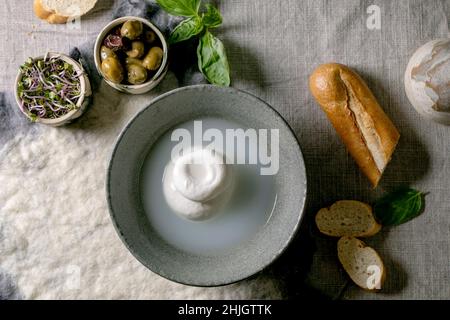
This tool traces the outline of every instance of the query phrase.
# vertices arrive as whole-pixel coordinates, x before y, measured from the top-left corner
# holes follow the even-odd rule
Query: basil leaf
[[[210,32],[206,32],[200,39],[197,50],[198,62],[199,68],[209,82],[221,86],[230,86],[230,74],[229,66],[225,50],[222,42],[217,38],[213,36]]]
[[[159,5],[166,11],[170,14],[177,16],[181,16],[192,17],[198,15],[199,8],[201,0],[156,0]]]
[[[168,40],[170,45],[172,44],[190,39],[192,37],[198,34],[203,30],[203,25],[201,17],[191,17],[181,22],[173,31],[170,36]]]
[[[211,4],[207,4],[205,5],[206,11],[203,15],[202,19],[205,26],[209,28],[215,28],[221,25],[222,23],[222,17],[218,9],[212,5]]]
[[[418,216],[423,211],[424,205],[423,193],[410,188],[401,188],[383,197],[376,202],[374,206],[374,211],[376,218],[380,221],[382,225],[398,225],[406,222]]]

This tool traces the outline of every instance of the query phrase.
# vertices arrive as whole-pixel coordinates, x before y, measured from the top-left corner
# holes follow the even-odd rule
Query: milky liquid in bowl
[[[277,199],[274,176],[265,176],[260,174],[261,164],[248,164],[249,146],[247,141],[246,164],[232,164],[235,177],[234,189],[230,200],[219,215],[205,221],[189,221],[179,216],[168,206],[163,193],[162,184],[165,167],[170,160],[172,149],[179,142],[170,140],[173,130],[177,128],[184,128],[190,131],[193,141],[194,133],[194,121],[190,121],[170,130],[162,136],[158,140],[152,147],[143,165],[140,180],[140,196],[146,217],[152,226],[167,243],[181,250],[196,254],[212,254],[218,251],[230,249],[242,242],[251,239],[259,229],[269,220]],[[234,122],[216,118],[206,117],[195,120],[202,120],[203,132],[210,128],[219,129],[225,137],[225,129],[245,128]],[[231,141],[224,141],[227,145]],[[203,146],[209,145],[206,141]],[[258,143],[254,141],[250,143]]]

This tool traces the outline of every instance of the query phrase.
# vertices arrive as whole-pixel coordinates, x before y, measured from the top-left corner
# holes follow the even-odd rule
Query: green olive
[[[117,58],[111,57],[107,57],[102,63],[101,68],[105,78],[115,83],[120,83],[123,81],[124,77],[124,71],[123,67]]]
[[[144,37],[143,37],[146,43],[151,44],[157,39],[156,33],[151,30],[146,30],[144,33]]]
[[[141,41],[133,41],[131,45],[131,50],[127,51],[126,53],[128,57],[135,58],[140,58],[144,55],[145,51],[145,46],[143,42]]]
[[[147,69],[153,71],[157,70],[161,65],[163,57],[163,50],[158,47],[154,47],[150,49],[150,50],[143,60],[143,66]]]
[[[137,38],[142,34],[143,30],[143,26],[142,22],[135,20],[128,20],[122,25],[121,30],[121,36],[133,40]]]
[[[139,59],[130,57],[128,57],[125,59],[125,63],[126,65],[135,64],[141,66],[143,65],[143,61]]]
[[[140,84],[144,83],[147,79],[147,70],[143,67],[139,65],[135,64],[128,64],[127,67],[127,79],[129,83],[134,84]]]
[[[109,57],[117,58],[117,57],[116,53],[112,50],[105,46],[102,46],[100,52],[101,60],[104,60]]]

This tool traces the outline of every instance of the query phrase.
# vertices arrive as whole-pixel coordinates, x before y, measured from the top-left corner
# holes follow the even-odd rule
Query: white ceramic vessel
[[[50,52],[46,54],[48,58],[55,57],[59,57],[66,62],[72,65],[77,73],[82,73],[84,74],[80,77],[81,95],[76,104],[77,108],[69,112],[62,116],[55,119],[38,118],[32,121],[40,123],[51,126],[61,126],[69,123],[75,119],[80,117],[84,112],[89,104],[92,93],[90,82],[88,76],[85,72],[81,64],[73,59],[69,56],[61,53]],[[22,73],[20,70],[16,78],[14,91],[17,104],[22,113],[30,119],[29,115],[20,108],[21,100],[18,93],[18,85],[22,77]],[[40,60],[44,59],[44,55],[39,57],[35,58],[35,60]]]
[[[119,91],[131,94],[142,94],[148,92],[159,84],[166,74],[168,69],[168,46],[165,37],[155,25],[143,18],[132,16],[126,16],[114,20],[104,27],[98,36],[95,43],[94,50],[94,58],[97,71],[109,85]],[[103,74],[101,67],[100,51],[104,40],[111,30],[129,20],[136,20],[141,22],[157,34],[160,40],[163,48],[163,59],[160,68],[152,78],[144,83],[137,85],[117,84],[107,79]]]

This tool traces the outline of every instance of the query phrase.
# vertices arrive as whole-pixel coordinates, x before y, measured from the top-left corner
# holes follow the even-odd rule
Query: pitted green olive
[[[122,25],[121,30],[121,36],[133,40],[137,38],[142,34],[143,30],[143,26],[142,22],[135,20],[128,20]]]
[[[128,57],[135,58],[140,58],[144,55],[145,51],[145,46],[143,42],[139,41],[133,41],[131,45],[131,50],[127,51],[126,53]]]
[[[116,53],[112,50],[105,46],[102,46],[100,52],[101,60],[104,60],[108,58],[109,57],[117,58],[117,57]]]
[[[163,57],[163,50],[158,47],[154,47],[150,49],[150,50],[143,60],[143,66],[147,69],[153,71],[157,70],[161,65]]]
[[[121,64],[117,58],[111,57],[109,57],[102,61],[101,68],[103,73],[106,79],[107,79],[115,83],[120,83],[123,81],[124,77],[124,70]]]
[[[139,59],[130,57],[127,57],[125,60],[125,64],[128,65],[132,64],[136,64],[140,66],[143,66],[143,61]]]
[[[128,64],[127,67],[127,79],[129,83],[134,84],[140,84],[144,83],[147,79],[147,70],[143,67],[139,65],[135,64]]]

